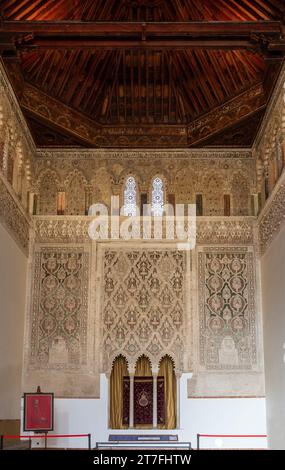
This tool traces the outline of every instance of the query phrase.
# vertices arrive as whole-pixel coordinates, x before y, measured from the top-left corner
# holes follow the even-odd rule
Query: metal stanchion
[[[4,437],[2,434],[0,437],[0,450],[3,450],[4,446]]]
[[[88,449],[91,450],[91,434],[88,434]]]
[[[197,450],[200,450],[200,434],[197,434]]]

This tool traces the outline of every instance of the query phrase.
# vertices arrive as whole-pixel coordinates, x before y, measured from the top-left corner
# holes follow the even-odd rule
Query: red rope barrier
[[[43,438],[56,438],[73,437],[71,438],[80,437],[87,437],[90,435],[86,434],[80,434],[68,435],[64,434],[64,435],[22,435],[4,435],[2,436],[6,439],[27,438],[29,439],[36,438],[34,439]]]
[[[212,434],[199,434],[200,437],[221,437],[228,438],[226,437],[245,438],[264,438],[268,436],[266,435],[230,435]]]

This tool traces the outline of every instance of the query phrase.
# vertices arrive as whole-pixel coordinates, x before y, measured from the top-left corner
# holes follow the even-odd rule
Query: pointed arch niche
[[[137,214],[137,204],[138,200],[137,187],[137,183],[135,177],[131,175],[130,175],[126,178],[124,186],[124,206],[123,211],[125,216],[136,216]]]
[[[164,182],[162,178],[158,176],[157,176],[152,179],[151,192],[151,212],[153,216],[163,216],[165,200],[165,187]]]
[[[127,361],[121,354],[114,360],[109,382],[110,390],[109,396],[110,400],[109,406],[110,414],[109,424],[111,429],[127,429],[125,428],[150,429],[156,428],[165,429],[175,429],[177,422],[177,397],[175,367],[174,363],[170,356],[166,355],[161,360],[158,367],[152,367],[151,363],[148,357],[144,355],[140,356],[137,360],[134,368],[129,372]]]

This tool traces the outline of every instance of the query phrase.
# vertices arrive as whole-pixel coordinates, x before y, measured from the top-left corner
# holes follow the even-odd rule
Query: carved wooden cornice
[[[64,159],[88,159],[121,160],[126,160],[142,158],[154,160],[156,158],[165,159],[169,158],[186,160],[191,159],[233,159],[252,160],[252,152],[247,149],[229,149],[225,150],[209,149],[184,149],[174,149],[170,151],[164,150],[135,149],[131,150],[127,149],[112,149],[108,150],[100,149],[86,149],[82,150],[68,149],[67,150],[59,149],[48,150],[44,149],[38,149],[36,156],[37,159],[53,160]]]
[[[205,116],[191,123],[188,127],[180,126],[138,126],[134,127],[126,126],[103,126],[95,122],[79,112],[37,89],[26,82],[21,100],[22,108],[35,118],[42,120],[52,127],[65,132],[74,137],[78,138],[86,145],[96,147],[135,147],[142,148],[147,147],[174,148],[192,146],[217,133],[227,126],[231,126],[265,106],[265,97],[263,87],[260,83],[223,105],[211,111]]]
[[[26,83],[21,101],[21,104],[24,110],[34,117],[44,121],[48,124],[82,140],[86,145],[96,147],[143,147],[157,147],[161,148],[178,147],[187,147],[187,135],[186,128],[182,126],[157,126],[153,127],[147,126],[130,127],[124,126],[105,127],[97,123],[89,118],[52,97],[47,95],[31,85]]]
[[[255,84],[255,86],[231,100],[227,103],[211,111],[205,116],[191,123],[187,128],[188,136],[188,144],[191,145],[197,144],[209,137],[209,135],[213,135],[230,126],[232,126],[241,120],[264,108],[266,100],[262,83]]]

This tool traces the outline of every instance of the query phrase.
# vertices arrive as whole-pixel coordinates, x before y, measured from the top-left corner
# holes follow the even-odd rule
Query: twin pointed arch
[[[128,174],[124,181],[123,194],[123,215],[128,216],[134,216],[138,215],[140,202],[139,197],[138,185],[136,176],[133,174]],[[166,190],[165,178],[160,175],[156,175],[151,179],[150,196],[151,214],[154,216],[162,216],[164,212],[164,208],[166,201],[165,192],[166,194]]]
[[[117,361],[121,361],[124,365],[126,371],[126,375],[131,373],[140,376],[144,376],[151,375],[158,372],[162,367],[166,360],[171,366],[174,373],[177,369],[177,359],[175,359],[175,354],[170,353],[172,352],[162,354],[160,357],[154,359],[146,353],[141,353],[131,358],[123,352],[115,355],[108,361],[108,365],[105,371],[108,375],[111,373]]]

